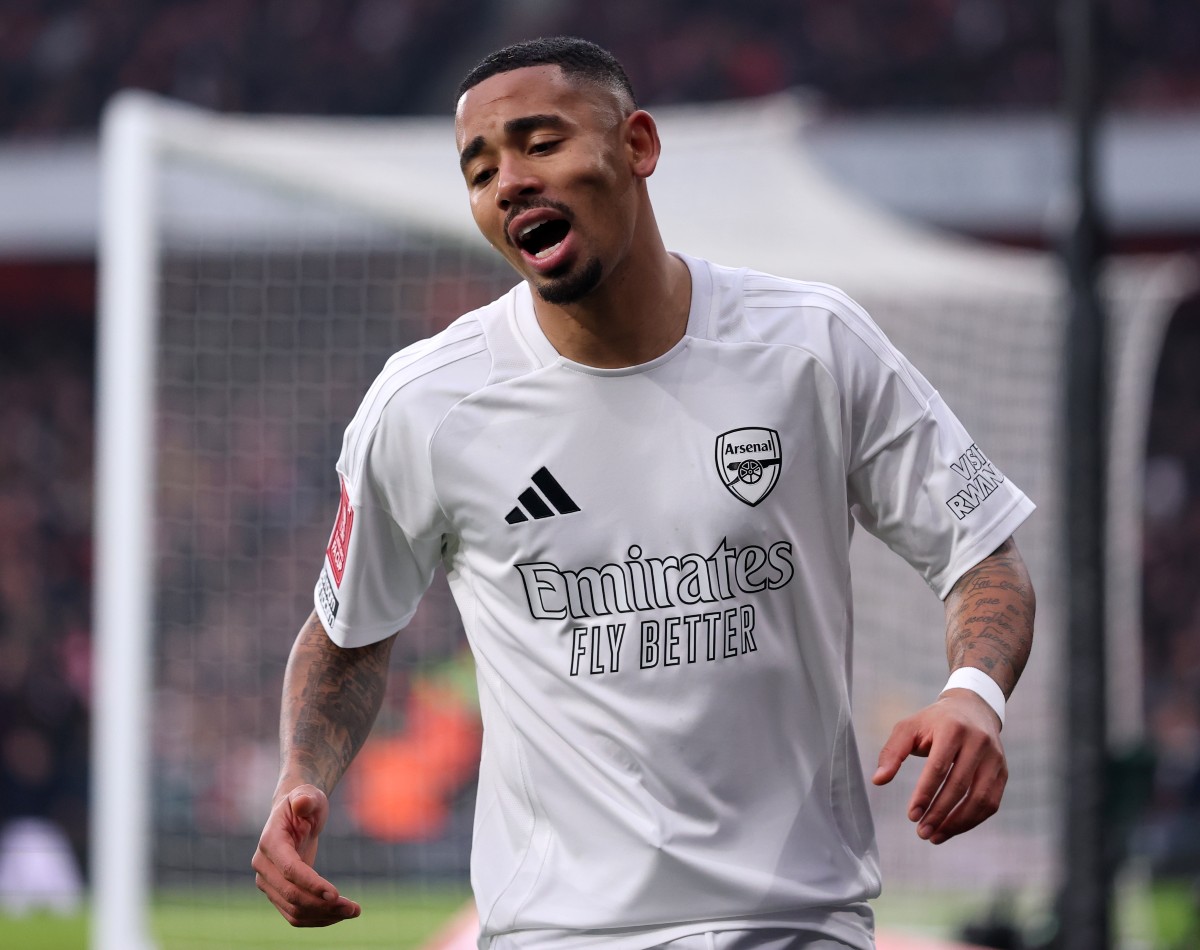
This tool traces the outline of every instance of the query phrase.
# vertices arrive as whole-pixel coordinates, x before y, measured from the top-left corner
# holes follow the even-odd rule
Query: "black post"
[[[1066,344],[1066,528],[1069,578],[1067,648],[1064,671],[1067,686],[1064,865],[1059,944],[1065,950],[1107,950],[1112,946],[1112,847],[1107,826],[1107,736],[1105,608],[1105,502],[1108,405],[1105,371],[1105,319],[1097,287],[1103,230],[1095,194],[1097,129],[1100,109],[1097,66],[1098,8],[1097,0],[1064,0],[1062,8],[1062,45],[1065,74],[1065,102],[1070,133],[1072,211],[1064,254],[1071,301]]]

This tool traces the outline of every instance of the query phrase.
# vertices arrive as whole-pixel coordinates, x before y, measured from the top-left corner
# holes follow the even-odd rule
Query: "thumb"
[[[288,822],[294,845],[301,858],[310,866],[315,861],[318,837],[321,833],[327,817],[327,796],[314,786],[306,785],[297,788],[288,793],[285,805],[288,816]]]
[[[328,812],[328,798],[319,788],[312,785],[302,785],[290,791],[287,796],[285,806],[293,823],[302,834],[315,835],[319,834],[323,828]]]
[[[318,814],[322,805],[318,794],[308,786],[303,786],[290,792],[288,798],[291,809],[294,815],[299,818],[312,819]]]
[[[877,768],[870,780],[877,786],[889,783],[898,772],[903,762],[913,749],[913,738],[906,722],[901,722],[894,727],[891,734],[881,750],[877,764]]]

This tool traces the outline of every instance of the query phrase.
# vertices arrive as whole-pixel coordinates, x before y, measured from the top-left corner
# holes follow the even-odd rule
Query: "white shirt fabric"
[[[539,330],[527,284],[391,358],[348,428],[338,466],[344,497],[316,592],[316,608],[333,641],[348,648],[374,642],[406,626],[438,563],[444,563],[476,662],[484,732],[471,877],[482,925],[481,947],[640,949],[710,930],[797,926],[870,948],[869,899],[880,890],[873,830],[850,718],[851,607],[849,549],[855,519],[911,563],[938,596],[1015,531],[1034,506],[984,455],[935,392],[854,302],[833,287],[726,268],[683,256],[692,274],[692,300],[686,336],[650,363],[616,370],[583,366],[561,357]]]

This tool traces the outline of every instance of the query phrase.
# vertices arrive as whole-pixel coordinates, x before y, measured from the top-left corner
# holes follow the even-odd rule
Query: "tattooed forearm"
[[[381,705],[387,678],[388,662],[394,637],[360,648],[344,649],[331,642],[314,612],[301,631],[293,647],[285,676],[280,730],[282,762],[281,786],[310,782],[328,793],[336,785],[367,737]]]
[[[1013,540],[1009,538],[998,549],[961,577],[946,598],[945,607],[947,626],[947,656],[951,670],[970,665],[982,669],[994,678],[1007,696],[1011,693],[1025,666],[1032,644],[1036,599],[1027,570]]]

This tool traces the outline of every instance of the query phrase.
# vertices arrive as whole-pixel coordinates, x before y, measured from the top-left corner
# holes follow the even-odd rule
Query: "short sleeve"
[[[314,596],[316,610],[331,639],[341,647],[359,647],[390,636],[407,625],[429,585],[440,557],[441,541],[409,538],[388,511],[374,503],[354,504],[344,475],[341,482],[341,499]]]
[[[892,344],[861,307],[841,293],[827,288],[822,299],[829,317],[827,338],[822,345],[822,356],[839,388],[849,497],[854,518],[915,568],[942,599],[960,576],[1002,544],[1034,509],[1034,505],[983,451],[925,377]]]
[[[337,465],[341,488],[338,512],[315,591],[315,607],[333,641],[348,648],[368,644],[394,634],[410,622],[450,541],[451,526],[438,500],[428,451],[434,433],[454,404],[486,382],[491,363],[478,322],[467,315],[436,336],[414,344],[393,355],[366,394],[346,431]]]
[[[916,420],[894,435],[848,475],[854,518],[913,566],[940,598],[946,597],[957,578],[997,548],[1034,511],[1034,504],[1011,482],[974,441],[936,392],[931,393],[927,404]]]
[[[382,413],[369,433],[360,433],[357,428],[364,414],[360,413],[348,429],[338,467],[341,492],[338,509],[314,595],[316,609],[330,637],[342,647],[362,646],[392,635],[409,623],[442,557],[443,537],[440,515],[419,446],[414,445],[400,412]]]

